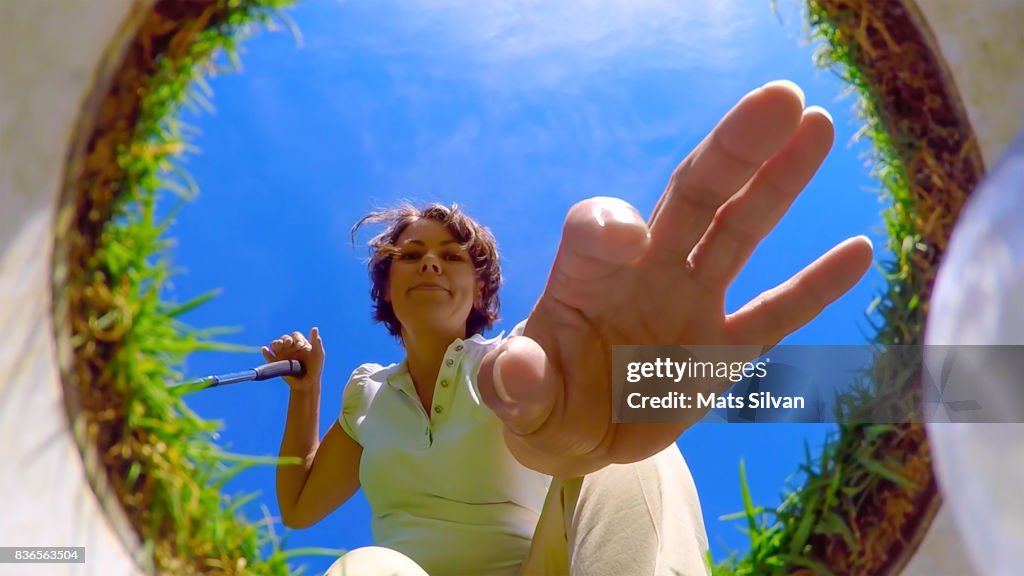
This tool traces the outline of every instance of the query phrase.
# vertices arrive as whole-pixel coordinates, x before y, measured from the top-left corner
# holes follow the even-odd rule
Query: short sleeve
[[[528,319],[523,319],[513,327],[507,337],[508,338],[519,336],[522,336],[524,332],[526,324]]]
[[[358,434],[359,426],[366,414],[373,387],[371,380],[371,376],[382,369],[382,365],[371,363],[358,366],[352,373],[342,393],[342,406],[338,420],[339,424],[351,438],[358,443],[360,439]]]

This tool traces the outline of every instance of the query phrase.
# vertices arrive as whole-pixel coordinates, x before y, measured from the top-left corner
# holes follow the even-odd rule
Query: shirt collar
[[[471,343],[479,345],[484,347],[489,348],[501,342],[505,335],[505,331],[501,331],[498,335],[491,338],[485,338],[481,333],[475,334],[465,341]],[[457,339],[455,343],[462,343],[463,339]]]
[[[487,351],[501,343],[505,335],[505,331],[501,331],[497,336],[486,338],[479,332],[466,339],[456,338],[446,350],[445,357],[455,359],[458,363],[468,352],[478,353]],[[387,377],[387,381],[389,385],[401,387],[401,379],[408,374],[408,366],[407,359],[403,358],[395,367]]]

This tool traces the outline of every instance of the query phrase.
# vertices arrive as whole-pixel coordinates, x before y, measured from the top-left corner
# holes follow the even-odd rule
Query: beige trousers
[[[705,562],[708,544],[697,492],[692,476],[677,446],[673,443],[663,451],[645,460],[632,464],[612,465],[585,477],[552,483],[542,511],[529,553],[519,573],[523,576],[706,576],[711,573]],[[334,563],[324,576],[448,576],[428,574],[413,561],[399,552],[380,547],[370,546],[350,551]]]

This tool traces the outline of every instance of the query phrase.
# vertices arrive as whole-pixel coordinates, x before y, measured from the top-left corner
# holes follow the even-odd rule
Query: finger
[[[718,208],[742,187],[763,163],[773,156],[792,136],[800,123],[804,101],[803,92],[792,82],[773,82],[749,93],[732,108],[712,131],[677,167],[650,220],[652,257],[682,264],[706,230]]]
[[[783,284],[763,294],[727,318],[726,328],[730,340],[735,343],[752,343],[772,346],[816,317],[828,306],[855,285],[868,269],[872,261],[872,244],[866,236],[859,236],[842,242]]]
[[[290,335],[285,335],[281,337],[281,339],[282,343],[285,348],[290,348],[294,345],[294,341]]]
[[[261,347],[261,352],[265,360],[269,362],[273,362],[276,361],[276,357],[272,354],[269,348],[265,346]]]
[[[571,391],[567,388],[560,373],[537,342],[527,337],[512,337],[481,364],[478,382],[481,397],[503,422],[507,430],[527,445],[548,454],[556,453],[568,456],[589,454],[598,449],[598,445],[607,435],[611,414],[603,415],[591,408],[599,393],[591,389]]]
[[[281,353],[285,348],[283,340],[279,338],[272,341],[270,347],[276,356]]]
[[[291,334],[291,336],[293,343],[293,347],[296,349],[300,349],[307,348],[308,342],[305,336],[299,331],[296,331]]]
[[[312,349],[322,355],[324,352],[324,348],[323,341],[320,334],[318,327],[313,327],[310,332],[309,340],[311,345]]]
[[[631,262],[645,251],[648,241],[647,226],[635,208],[623,200],[616,198],[596,197],[575,204],[569,211],[564,223],[562,236],[543,297],[553,297],[563,304],[587,312],[608,288],[602,281],[623,265]]]
[[[806,110],[796,134],[776,155],[761,167],[746,186],[719,209],[708,231],[695,248],[690,259],[694,278],[705,288],[724,291],[740,272],[757,246],[779,222],[794,200],[812,178],[826,157],[834,141],[834,130],[830,116],[822,108],[812,107]]]

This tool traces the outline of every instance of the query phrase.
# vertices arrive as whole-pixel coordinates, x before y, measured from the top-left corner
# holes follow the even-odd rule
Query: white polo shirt
[[[502,342],[505,332],[488,340],[479,335],[454,341],[447,350],[435,386],[431,410],[424,411],[404,361],[386,366],[371,363],[360,365],[345,387],[339,423],[363,448],[359,480],[373,513],[372,530],[375,544],[395,549],[412,558],[431,575],[515,575],[526,556],[552,478],[524,467],[509,453],[502,436],[502,423],[481,400],[476,379],[482,357]],[[521,322],[511,333],[520,334],[525,322]]]

